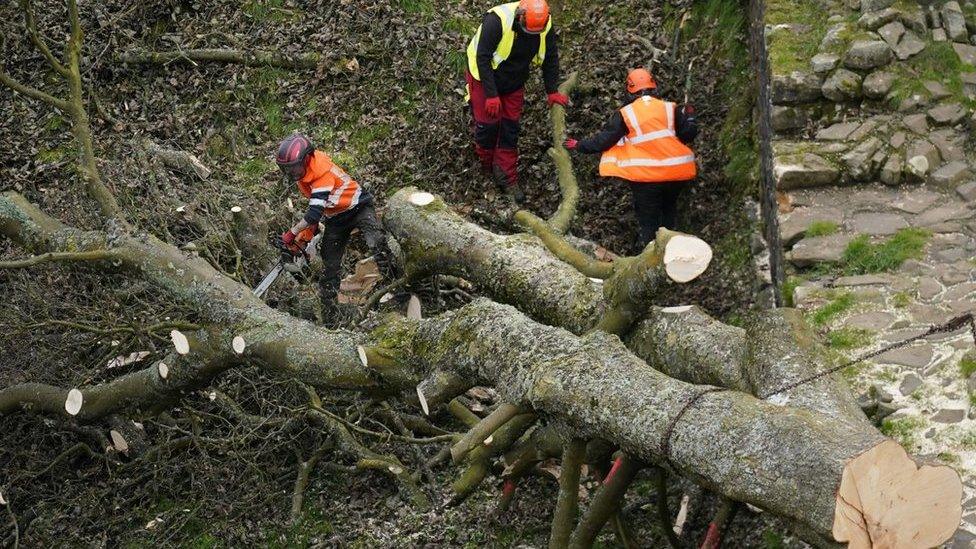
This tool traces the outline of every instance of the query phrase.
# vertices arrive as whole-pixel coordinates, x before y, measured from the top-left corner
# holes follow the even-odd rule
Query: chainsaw
[[[317,231],[317,225],[313,225],[300,232],[291,244],[287,245],[278,238],[272,241],[272,245],[281,252],[276,263],[258,285],[253,290],[254,295],[261,298],[284,270],[295,273],[301,272],[309,265],[310,259],[308,250]]]

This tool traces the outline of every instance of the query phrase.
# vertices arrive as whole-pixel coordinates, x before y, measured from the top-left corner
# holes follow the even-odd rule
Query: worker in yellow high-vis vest
[[[568,97],[558,92],[559,65],[556,33],[553,26],[546,0],[522,0],[496,6],[487,12],[467,48],[467,66],[466,77],[473,120],[473,133],[475,150],[485,172],[492,174],[499,189],[506,191],[519,203],[524,202],[524,194],[518,183],[518,147],[519,125],[524,99],[523,87],[533,64],[541,66],[549,104],[568,105]]]

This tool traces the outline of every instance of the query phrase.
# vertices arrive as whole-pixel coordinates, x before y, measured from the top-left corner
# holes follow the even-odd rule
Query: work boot
[[[343,326],[348,320],[345,309],[336,301],[332,300],[330,301],[322,301],[320,312],[320,323],[325,327],[329,329],[337,329]]]
[[[526,201],[526,197],[523,191],[518,183],[513,183],[507,187],[507,192],[512,199],[516,204],[521,205]]]
[[[492,174],[496,188],[499,193],[505,193],[509,185],[508,175],[503,171],[499,165],[495,164],[492,168]]]

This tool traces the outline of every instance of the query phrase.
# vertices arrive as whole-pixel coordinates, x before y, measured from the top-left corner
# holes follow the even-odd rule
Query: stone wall
[[[969,0],[962,5],[955,1],[928,5],[907,0],[862,0],[797,2],[793,0],[769,0],[771,14],[765,26],[772,66],[772,123],[777,135],[774,141],[774,174],[780,190],[879,181],[889,185],[926,181],[952,188],[970,181],[976,162],[971,135],[976,126],[976,6]]]

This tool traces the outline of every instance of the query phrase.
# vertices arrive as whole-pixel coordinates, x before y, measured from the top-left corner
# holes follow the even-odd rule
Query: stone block
[[[828,141],[844,141],[860,126],[861,122],[841,122],[822,129],[817,132],[816,137],[817,140]]]
[[[773,75],[771,85],[771,99],[774,105],[795,105],[812,103],[820,99],[822,80],[817,74],[795,71],[788,75]]]
[[[960,185],[955,189],[957,194],[964,200],[968,202],[976,201],[976,181],[972,181]]]
[[[830,53],[821,53],[814,56],[811,60],[811,67],[814,73],[821,74],[827,73],[833,70],[838,66],[840,59],[838,55]]]
[[[841,158],[851,176],[856,180],[865,181],[871,178],[874,173],[874,167],[871,161],[874,154],[878,151],[882,144],[878,138],[874,137],[870,137],[850,151],[842,156]]]
[[[882,10],[865,12],[858,18],[858,25],[867,30],[874,31],[883,26],[899,18],[899,12],[892,8],[887,8]]]
[[[881,99],[885,97],[892,88],[895,81],[895,77],[892,73],[884,71],[871,72],[863,81],[862,86],[862,91],[865,96],[874,99]]]
[[[928,110],[927,113],[930,119],[937,125],[954,125],[959,123],[964,120],[967,114],[967,110],[963,106],[958,103],[950,102],[939,105]]]
[[[877,40],[856,40],[850,47],[844,57],[844,65],[850,69],[861,70],[869,70],[886,65],[891,62],[893,57],[892,50],[885,41]]]
[[[800,155],[792,155],[774,158],[774,172],[777,182],[777,187],[781,190],[787,190],[807,187],[828,186],[837,183],[840,178],[840,169],[834,164],[821,156],[811,153],[807,153]]]
[[[906,60],[924,50],[926,45],[924,40],[920,39],[913,31],[906,31],[897,45],[894,49],[896,57],[900,60]]]
[[[953,48],[961,60],[965,63],[971,65],[976,65],[976,46],[959,43],[954,43]]]
[[[926,115],[922,114],[914,114],[903,117],[902,122],[905,127],[915,133],[922,136],[928,135],[929,131],[928,121]]]
[[[852,71],[841,68],[832,73],[824,82],[821,88],[823,95],[832,101],[838,103],[845,103],[860,99],[862,92],[862,78],[859,74]]]
[[[798,129],[805,127],[809,120],[809,115],[805,109],[797,107],[788,106],[774,105],[771,111],[771,119],[773,130],[777,132],[785,132]]]
[[[892,21],[879,28],[877,32],[888,45],[893,49],[896,47],[900,39],[906,31],[904,25],[899,21]]]
[[[883,235],[889,235],[893,234],[899,230],[909,226],[905,218],[898,214],[877,212],[861,212],[854,215],[849,224],[849,228],[854,232],[866,234],[874,236]]]
[[[840,260],[847,246],[852,239],[852,235],[844,234],[836,234],[825,236],[804,238],[798,242],[788,254],[789,261],[799,267],[805,267],[824,262],[834,262]]]
[[[952,161],[942,166],[932,173],[931,178],[934,183],[947,188],[955,188],[958,184],[971,177],[971,173],[966,162],[960,161]]]

